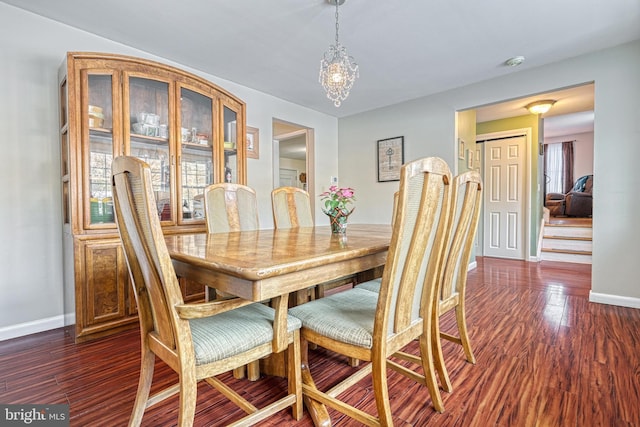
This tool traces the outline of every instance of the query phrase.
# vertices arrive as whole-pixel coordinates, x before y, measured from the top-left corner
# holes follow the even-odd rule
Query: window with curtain
[[[564,167],[562,147],[562,143],[546,144],[545,155],[545,164],[546,186],[546,193],[563,193],[563,185]]]
[[[573,145],[573,141],[566,141],[566,142],[546,144],[544,154],[544,170],[546,186],[545,187],[545,194],[550,193],[566,193],[570,191],[573,186],[573,166],[574,160]]]

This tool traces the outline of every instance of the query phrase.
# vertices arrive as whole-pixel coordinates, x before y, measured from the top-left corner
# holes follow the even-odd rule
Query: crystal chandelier
[[[349,56],[345,47],[339,44],[339,19],[338,6],[346,0],[326,0],[331,4],[336,4],[336,10],[335,14],[336,22],[336,28],[335,45],[331,45],[329,49],[324,55],[321,61],[321,66],[319,76],[319,81],[327,93],[327,97],[334,102],[335,107],[339,107],[348,96],[355,80],[359,75],[358,65],[354,62],[353,57]]]

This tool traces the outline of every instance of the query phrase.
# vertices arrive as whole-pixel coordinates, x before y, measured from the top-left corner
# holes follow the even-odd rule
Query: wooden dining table
[[[205,284],[214,286],[217,290],[256,302],[276,299],[281,302],[273,305],[276,310],[274,325],[274,335],[285,330],[287,303],[289,294],[341,278],[378,270],[384,265],[391,237],[391,226],[378,224],[349,224],[345,235],[332,234],[329,226],[308,227],[288,229],[268,229],[210,234],[204,233],[169,235],[164,238],[177,275]],[[329,416],[323,405],[304,399],[316,425],[324,425]],[[312,381],[307,366],[302,366],[303,382]]]

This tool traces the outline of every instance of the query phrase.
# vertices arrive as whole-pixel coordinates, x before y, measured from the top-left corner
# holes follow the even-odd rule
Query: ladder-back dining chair
[[[398,202],[391,240],[379,293],[356,287],[288,310],[302,321],[303,394],[313,417],[318,401],[367,425],[393,425],[387,380],[388,367],[427,387],[435,410],[442,411],[443,406],[437,382],[432,351],[431,334],[438,333],[435,313],[438,309],[439,275],[447,225],[451,175],[447,163],[438,158],[425,158],[402,165]],[[320,391],[314,386],[311,374],[308,370],[308,342],[341,354],[371,363],[364,365],[354,373],[327,391]],[[371,373],[377,414],[373,415],[339,400],[337,396]],[[401,350],[415,339],[419,339],[420,355],[416,357]],[[422,367],[422,373],[389,359],[392,356]]]
[[[204,380],[249,414],[243,419],[244,425],[254,424],[291,405],[294,419],[299,420],[302,415],[299,333],[300,321],[290,315],[278,328],[274,328],[275,309],[239,298],[194,304],[184,303],[176,275],[164,239],[153,195],[151,173],[147,164],[133,157],[122,156],[114,159],[112,166],[112,182],[116,222],[123,246],[138,309],[141,337],[141,367],[138,388],[129,426],[139,426],[146,409],[179,392],[178,426],[192,426],[195,414],[198,382]],[[286,396],[259,410],[239,394],[226,385],[216,376],[254,360],[288,349],[288,390]],[[178,373],[179,383],[149,396],[156,356]],[[286,310],[287,296],[277,298],[278,311]]]
[[[308,192],[296,187],[285,186],[274,189],[271,194],[273,215],[275,228],[281,229],[303,227],[313,227],[314,223],[311,210],[310,198]]]
[[[259,229],[259,225],[256,195],[255,191],[251,188],[240,184],[224,183],[218,183],[207,186],[204,191],[205,219],[206,217],[207,231],[211,233],[238,231],[249,231]]]
[[[466,320],[466,293],[467,271],[478,226],[481,207],[482,193],[482,183],[480,174],[476,171],[469,171],[455,177],[452,186],[452,192],[446,241],[446,246],[443,253],[438,318],[451,310],[455,310],[458,336],[440,331],[439,336],[433,335],[434,356],[435,364],[443,389],[447,391],[453,390],[444,361],[440,338],[446,339],[462,346],[468,362],[475,364],[476,360],[471,347]],[[375,292],[380,292],[380,279],[362,283],[356,287]],[[394,217],[397,207],[397,200],[398,192],[394,198]]]
[[[446,249],[443,253],[444,257],[439,308],[439,317],[454,309],[458,336],[440,331],[440,336],[432,336],[434,343],[434,354],[437,371],[444,389],[450,391],[452,388],[443,357],[440,337],[462,346],[468,362],[475,364],[476,360],[473,354],[468,334],[468,330],[466,322],[466,303],[465,299],[468,267],[474,243],[480,215],[482,195],[482,180],[478,171],[468,171],[455,177],[452,184],[452,200],[449,215],[449,224]]]
[[[204,191],[204,200],[205,218],[208,233],[215,233],[241,231],[250,231],[259,229],[259,224],[256,194],[253,189],[245,185],[230,183],[218,183],[207,186]],[[216,290],[214,283],[208,283],[205,289],[205,297],[207,301],[219,298],[227,298],[231,296]],[[255,360],[246,366],[246,374],[250,380],[258,380],[260,373],[259,361]],[[234,376],[239,379],[245,376],[245,366],[234,370]]]

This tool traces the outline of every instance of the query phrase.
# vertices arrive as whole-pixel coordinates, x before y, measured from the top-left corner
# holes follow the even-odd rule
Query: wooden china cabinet
[[[75,294],[76,341],[83,341],[116,332],[137,324],[136,303],[129,281],[129,276],[114,219],[111,186],[111,165],[113,158],[119,155],[130,155],[145,160],[151,167],[159,219],[166,234],[206,231],[202,193],[207,185],[225,180],[244,184],[246,180],[246,147],[245,104],[232,94],[200,77],[173,67],[144,59],[112,54],[70,52],[60,68],[60,125],[65,274],[65,287],[73,286]],[[180,279],[185,300],[198,300],[204,298],[204,286]]]

